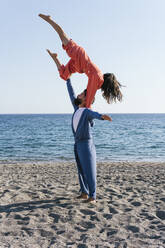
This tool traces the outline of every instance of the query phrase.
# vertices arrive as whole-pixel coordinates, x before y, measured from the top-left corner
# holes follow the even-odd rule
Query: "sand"
[[[50,247],[77,247],[82,248],[86,247],[135,248],[161,248],[165,247],[165,163],[130,163],[126,162],[114,163],[98,163],[97,168],[98,173],[97,178],[97,203],[93,205],[74,198],[79,194],[79,186],[76,166],[74,162],[59,163],[30,163],[0,164],[0,248],[7,247],[27,247],[31,248]]]

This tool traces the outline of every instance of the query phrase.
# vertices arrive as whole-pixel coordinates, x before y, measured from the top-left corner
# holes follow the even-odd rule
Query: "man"
[[[74,149],[75,157],[77,165],[80,187],[81,194],[76,199],[86,199],[86,202],[95,203],[96,201],[96,155],[95,146],[93,142],[91,131],[91,127],[93,126],[93,119],[105,120],[112,121],[111,117],[107,115],[102,115],[97,112],[95,112],[90,109],[86,108],[86,90],[84,91],[76,97],[73,89],[71,83],[70,78],[67,81],[67,87],[71,102],[74,108],[74,113],[72,117],[72,128],[75,140]]]

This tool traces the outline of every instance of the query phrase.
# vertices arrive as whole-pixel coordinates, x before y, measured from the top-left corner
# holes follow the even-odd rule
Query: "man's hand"
[[[110,116],[106,115],[102,115],[102,119],[110,121],[112,121],[112,118]]]

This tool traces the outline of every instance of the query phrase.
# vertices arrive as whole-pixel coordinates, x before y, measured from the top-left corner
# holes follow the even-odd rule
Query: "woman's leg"
[[[55,30],[58,34],[61,40],[63,45],[66,46],[70,40],[64,32],[62,28],[56,23],[52,20],[50,16],[48,15],[39,14],[39,18],[40,17],[44,20],[48,22]]]

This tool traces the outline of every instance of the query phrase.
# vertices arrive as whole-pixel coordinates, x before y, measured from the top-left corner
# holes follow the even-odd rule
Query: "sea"
[[[74,140],[71,127],[71,120],[72,114],[0,114],[0,163],[31,162],[47,162],[74,161],[74,153],[73,148],[74,144]],[[95,124],[92,130],[94,142],[96,147],[97,161],[109,162],[128,161],[136,161],[165,162],[165,114],[110,114],[113,120],[112,122],[95,120]]]

